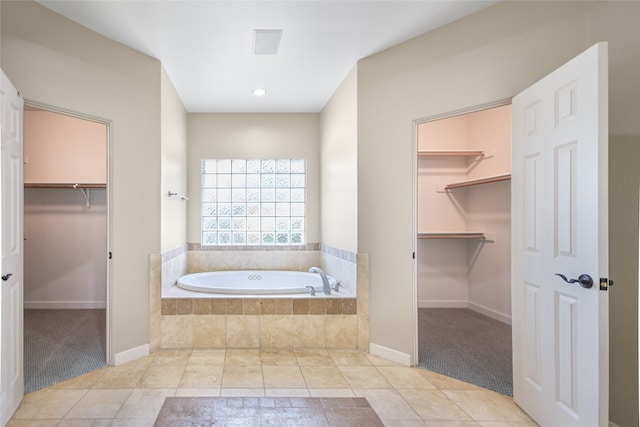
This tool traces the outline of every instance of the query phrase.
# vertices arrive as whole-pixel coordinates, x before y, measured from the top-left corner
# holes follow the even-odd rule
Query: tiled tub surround
[[[369,349],[368,257],[360,255],[318,244],[311,244],[301,247],[274,247],[263,250],[256,248],[201,248],[196,243],[159,254],[152,255],[150,261],[150,351],[166,348],[292,348]],[[319,266],[328,274],[335,277],[350,296],[357,294],[357,298],[341,298],[340,294],[309,296],[248,297],[173,291],[177,278],[184,274],[205,271],[238,270],[252,270],[257,269],[306,271],[312,266]]]

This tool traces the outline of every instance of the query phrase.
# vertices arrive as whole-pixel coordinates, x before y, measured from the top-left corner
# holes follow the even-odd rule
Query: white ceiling
[[[397,1],[327,1],[290,0],[286,1],[215,1],[155,0],[133,1],[97,0],[93,1],[39,0],[41,4],[90,29],[160,60],[189,112],[319,112],[358,60],[456,20],[497,2],[496,0],[480,1],[429,0]],[[278,55],[252,55],[253,29],[283,29]],[[257,98],[252,95],[252,90],[259,87],[268,91],[266,96]]]

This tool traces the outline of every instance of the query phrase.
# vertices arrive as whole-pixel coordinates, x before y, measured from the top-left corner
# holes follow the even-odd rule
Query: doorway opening
[[[30,392],[89,372],[107,365],[109,350],[108,328],[109,274],[108,259],[109,235],[108,229],[109,219],[108,168],[109,122],[26,102],[24,112],[24,354],[25,392]]]
[[[513,395],[511,340],[511,229],[510,182],[511,160],[511,106],[509,100],[498,103],[421,120],[416,123],[416,222],[417,356],[418,366],[507,395]]]

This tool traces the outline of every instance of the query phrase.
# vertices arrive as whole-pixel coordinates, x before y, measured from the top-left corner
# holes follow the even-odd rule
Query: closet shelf
[[[449,190],[453,189],[460,188],[477,185],[492,183],[497,182],[506,181],[511,179],[511,174],[509,173],[504,174],[492,176],[471,180],[454,183],[448,184],[444,187],[445,190]]]
[[[418,156],[423,157],[484,157],[484,152],[480,150],[418,150]]]
[[[24,183],[24,188],[106,188],[106,184],[100,183],[39,183]]]
[[[418,239],[485,239],[485,234],[481,232],[422,232],[417,234]]]

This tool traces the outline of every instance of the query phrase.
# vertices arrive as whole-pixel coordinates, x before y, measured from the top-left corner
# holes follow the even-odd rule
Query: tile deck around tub
[[[357,298],[351,298],[220,298],[162,298],[161,303],[161,315],[277,315],[323,315],[327,314],[332,315],[357,315]]]
[[[359,398],[265,397],[167,397],[153,426],[162,427],[181,425],[198,426],[202,425],[239,426],[337,426],[360,426],[375,427],[384,425],[365,397]]]

